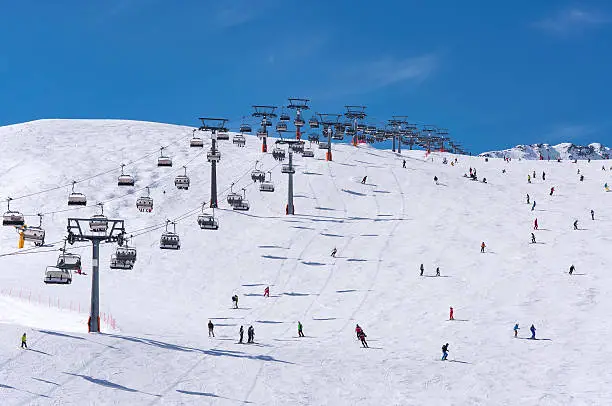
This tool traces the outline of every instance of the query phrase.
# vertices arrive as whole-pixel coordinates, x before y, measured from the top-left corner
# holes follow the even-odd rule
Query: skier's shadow
[[[471,364],[470,362],[459,360],[449,360],[449,362],[459,363],[464,364]]]
[[[452,320],[446,320],[450,322],[453,321],[467,322],[470,320],[468,319],[458,319],[456,318]]]
[[[582,273],[573,273],[572,276],[585,276],[588,274]]]
[[[29,351],[31,351],[45,355],[49,356],[53,356],[50,354],[39,350],[28,348]]]
[[[537,338],[533,339],[529,337],[518,337],[518,338],[523,340],[538,341],[552,341],[552,339],[548,338]]]
[[[452,276],[446,275],[438,275],[440,276],[432,275],[423,275],[424,277],[435,278],[448,278]]]

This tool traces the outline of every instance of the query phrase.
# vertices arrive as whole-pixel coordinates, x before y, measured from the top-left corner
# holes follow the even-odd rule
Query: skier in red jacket
[[[534,222],[534,230],[538,230],[538,222],[537,217]]]
[[[454,311],[453,307],[450,307],[449,321],[450,320],[454,320]]]
[[[264,295],[262,296],[266,297],[269,297],[270,293],[269,292],[269,286],[267,286],[264,290]]]

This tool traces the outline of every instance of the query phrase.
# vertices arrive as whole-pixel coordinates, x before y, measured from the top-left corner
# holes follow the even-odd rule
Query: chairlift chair
[[[168,224],[170,224],[170,221],[166,221],[166,230],[160,238],[160,249],[167,249],[180,250],[180,238],[178,234],[176,234],[176,223],[173,222],[174,230],[173,232],[168,231]]]
[[[7,212],[4,213],[3,218],[3,226],[24,226],[25,222],[23,214],[17,211],[12,211],[10,208],[10,201],[13,200],[9,197],[7,200]]]
[[[290,145],[290,149],[291,148],[293,152],[298,153],[303,153],[304,149],[304,144],[302,143],[294,143]]]
[[[72,274],[71,270],[51,266],[47,266],[45,271],[44,284],[71,284],[72,280]]]
[[[59,255],[57,262],[55,267],[64,270],[73,270],[81,272],[81,268],[82,264],[80,255],[76,254],[68,253],[64,250],[62,254]]]
[[[301,118],[299,117],[294,120],[294,125],[297,127],[301,127],[305,125],[305,121]]]
[[[272,152],[273,158],[281,161],[285,159],[286,153],[284,149],[279,147],[275,147]]]
[[[357,131],[360,131],[361,132],[365,130],[366,129],[366,125],[362,123],[358,123],[356,126]]]
[[[44,245],[45,231],[42,227],[42,214],[38,214],[39,218],[39,226],[26,226],[23,230],[23,235],[24,241],[28,241],[33,242],[36,246],[40,246]]]
[[[165,148],[166,147],[161,147],[160,150],[160,157],[158,158],[158,162],[157,166],[160,167],[172,167],[172,159],[169,157],[163,155],[163,151]]]
[[[244,147],[246,143],[246,141],[245,137],[241,134],[236,134],[238,135],[234,135],[232,142],[236,145],[240,147]]]
[[[248,211],[250,208],[249,202],[246,198],[246,192],[244,188],[243,189],[243,197],[240,202],[233,205],[233,210],[242,211]]]
[[[269,127],[267,126],[272,126],[272,121],[268,118],[266,117],[262,119],[262,126],[264,126]]]
[[[240,202],[242,199],[242,195],[241,195],[238,193],[232,191],[234,183],[232,183],[230,187],[230,192],[227,196],[227,203],[231,205],[233,205]]]
[[[288,121],[290,120],[290,116],[286,113],[282,112],[279,118],[280,121]]]
[[[255,169],[251,172],[251,179],[255,182],[261,182],[265,181],[266,176],[264,172],[256,168],[259,162],[260,161],[256,161],[255,165]]]
[[[111,256],[110,265],[110,269],[132,270],[135,263],[131,261],[118,258],[116,254],[112,254]]]
[[[84,206],[87,204],[87,200],[85,195],[83,193],[79,193],[74,191],[74,187],[77,181],[73,181],[72,187],[72,191],[69,196],[68,203],[69,206]]]
[[[311,118],[309,121],[309,126],[312,130],[313,129],[319,128],[319,123],[317,119],[315,118]]]
[[[108,221],[107,217],[103,213],[103,204],[99,203],[101,210],[101,214],[93,215],[89,221],[90,230],[93,232],[97,232],[104,233],[108,230]]]
[[[125,164],[121,164],[121,173],[119,177],[118,178],[118,186],[134,186],[135,182],[134,178],[130,175],[128,174],[124,174],[124,170]]]
[[[276,131],[279,132],[283,132],[287,131],[287,126],[286,122],[278,122],[276,125]]]
[[[269,176],[269,180],[264,180],[260,185],[260,191],[263,192],[274,192],[275,189],[274,184],[271,179],[271,171],[268,171]]]
[[[308,135],[308,141],[318,143],[319,141],[319,136],[316,134],[310,134],[312,135]]]
[[[332,139],[335,140],[343,140],[344,138],[344,134],[341,132],[336,132],[332,135]]]
[[[319,149],[328,149],[329,145],[328,146],[328,142],[320,142],[319,145]]]
[[[262,138],[267,137],[267,131],[264,131],[263,128],[261,129],[257,132],[257,137],[261,139]]]
[[[196,137],[195,133],[196,133],[197,130],[195,128],[193,131],[193,136],[191,140],[190,141],[190,147],[193,147],[202,148],[204,145],[203,139],[200,137]]]
[[[204,210],[204,204],[202,207],[202,214],[198,216],[197,222],[201,229],[210,230],[218,230],[219,226],[218,221],[215,219],[214,214],[214,207],[213,210],[213,214],[211,215],[205,213]]]
[[[153,208],[153,200],[150,196],[150,191],[149,187],[146,187],[147,192],[147,196],[143,196],[138,198],[136,202],[136,205],[137,209],[141,212],[152,212]]]
[[[186,166],[183,166],[184,170],[185,171],[183,175],[178,175],[175,179],[175,186],[180,190],[188,190],[190,185],[190,180],[186,173]]]
[[[226,131],[218,131],[217,134],[217,140],[222,141],[229,140],[229,133]]]
[[[252,129],[250,125],[244,123],[240,125],[240,132],[243,133],[248,133],[252,132]]]
[[[345,132],[346,135],[351,136],[355,134],[357,132],[351,127],[346,127]],[[341,140],[343,137],[341,133],[336,133],[332,138],[337,139],[336,136],[339,134],[340,134]]]
[[[303,157],[314,157],[314,150],[313,152],[312,148],[305,148],[302,154]]]
[[[294,174],[295,172],[295,167],[292,165],[287,164],[283,164],[281,170],[282,173],[290,174]]]

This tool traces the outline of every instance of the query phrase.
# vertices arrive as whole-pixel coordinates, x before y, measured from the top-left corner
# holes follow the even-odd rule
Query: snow
[[[601,171],[601,162],[511,161],[433,153],[426,158],[423,151],[402,151],[402,156],[369,147],[334,144],[334,162],[325,162],[323,151],[315,149],[315,158],[295,157],[295,216],[285,216],[287,177],[269,154],[262,154],[258,138],[248,135],[245,149],[224,141],[220,142],[218,231],[202,231],[195,222],[202,203],[210,197],[210,165],[204,157],[210,144],[207,136],[204,149],[188,148],[191,128],[164,124],[109,120],[43,120],[0,128],[0,198],[13,197],[12,209],[24,212],[30,222],[37,223],[36,213],[44,212],[48,244],[62,241],[68,216],[87,217],[98,212],[94,206],[67,210],[68,183],[103,172],[109,173],[75,185],[91,205],[103,201],[106,215],[125,220],[128,231],[153,229],[134,238],[139,257],[132,272],[107,269],[114,245],[101,246],[101,312],[117,324],[103,323],[101,334],[86,334],[86,322],[91,282],[90,247],[79,242],[68,249],[82,255],[86,276],[75,275],[71,286],[46,285],[42,282],[45,266],[55,263],[61,243],[16,256],[17,232],[11,227],[0,228],[0,405],[164,404],[242,404],[367,405],[610,404],[612,396],[606,384],[612,380],[607,342],[612,279],[607,266],[612,237],[612,193],[604,193],[603,184],[612,180],[610,170]],[[159,250],[159,239],[165,219],[176,219],[181,251]],[[249,177],[258,159],[277,185],[274,193],[261,193]],[[245,187],[252,210],[239,213],[228,209],[225,198],[233,181],[235,191]],[[153,213],[138,213],[134,202],[148,184],[156,204]],[[137,180],[134,188],[118,188],[119,165],[150,155],[125,168]],[[186,163],[192,186],[188,191],[177,191],[172,182]],[[256,345],[237,344],[239,326],[254,325]],[[174,159],[173,168],[156,167],[159,146],[170,144],[165,153]],[[356,322],[364,328],[371,349],[363,349],[355,337]],[[471,166],[488,184],[463,178]],[[529,244],[534,218],[538,218],[537,244]],[[449,342],[449,362],[440,362],[442,344]],[[207,320],[215,322],[215,338],[207,338]],[[18,348],[23,331],[27,333],[29,351]],[[538,341],[527,340],[531,323],[536,325]],[[17,197],[58,186],[62,188],[22,199]],[[534,212],[525,201],[526,192],[538,202]],[[303,323],[306,338],[297,338],[297,320]],[[238,293],[240,309],[232,310],[231,295]],[[442,165],[442,156],[459,161],[456,166]],[[456,321],[448,321],[449,305],[454,307]],[[513,339],[512,327],[519,322],[519,339]],[[526,177],[535,170],[538,176],[528,185]],[[263,298],[264,287],[270,286],[271,298]],[[566,273],[572,263],[577,268],[573,277]],[[480,242],[486,241],[487,252],[480,254]],[[338,258],[330,257],[331,248],[338,247]],[[417,276],[423,262],[426,277]],[[571,229],[576,218],[581,230]],[[439,265],[442,277],[433,277]],[[577,168],[586,178],[579,182]]]
[[[609,159],[612,152],[610,148],[606,147],[599,143],[592,143],[586,146],[582,146],[569,143],[561,143],[553,146],[546,144],[518,145],[513,148],[497,151],[493,151],[481,153],[480,156],[488,157],[503,158],[505,157],[515,159],[539,160],[541,155],[546,160],[558,160],[556,159],[571,160],[594,160]]]

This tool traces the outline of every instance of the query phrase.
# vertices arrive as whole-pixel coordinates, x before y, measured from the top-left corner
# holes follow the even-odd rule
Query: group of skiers
[[[247,343],[254,343],[254,328],[252,325],[248,327],[247,332]],[[243,343],[244,328],[241,324],[239,331],[239,343]]]
[[[424,264],[421,263],[420,267],[419,268],[420,272],[420,276],[424,276]],[[436,276],[441,276],[440,273],[440,268],[438,267],[436,267]]]
[[[536,338],[536,329],[534,325],[532,324],[530,328],[531,334],[532,334],[530,338],[535,340]],[[519,325],[520,324],[516,323],[513,329],[514,333],[514,337],[517,338],[518,336],[518,330],[520,330]]]

